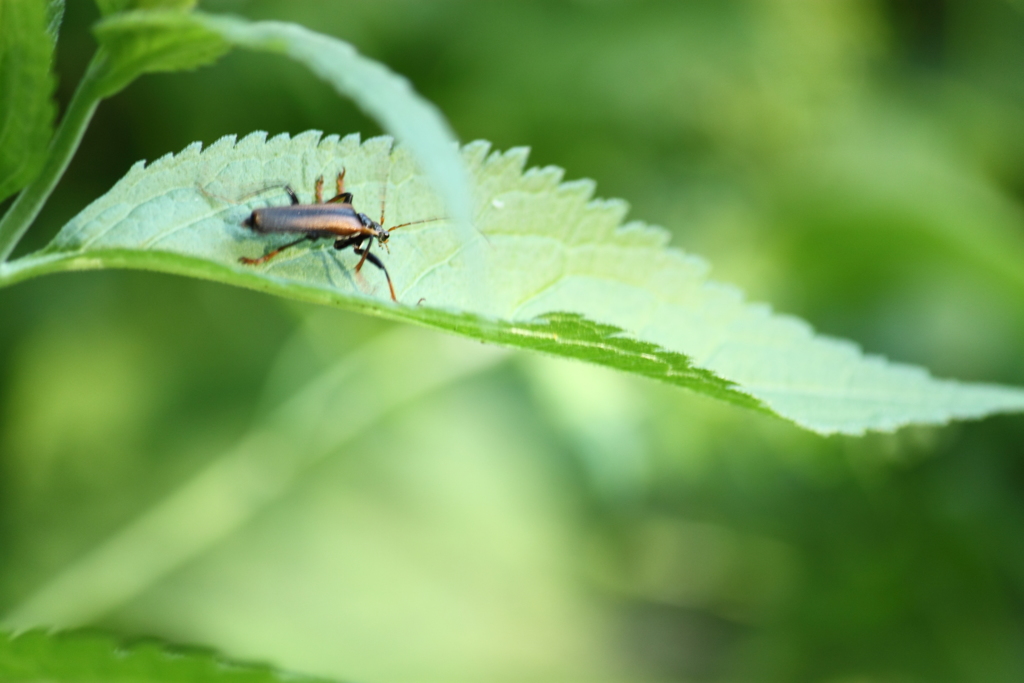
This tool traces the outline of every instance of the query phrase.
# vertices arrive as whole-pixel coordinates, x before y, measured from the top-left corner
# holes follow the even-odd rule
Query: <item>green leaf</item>
[[[863,355],[853,343],[814,335],[807,323],[746,301],[736,289],[707,280],[706,263],[669,247],[666,232],[634,222],[621,226],[627,206],[619,200],[592,200],[592,181],[561,182],[562,172],[554,167],[523,172],[527,154],[522,148],[490,155],[487,143],[474,143],[462,149],[474,192],[476,236],[468,241],[448,220],[412,225],[393,234],[390,254],[380,253],[391,272],[400,304],[391,303],[383,273],[369,266],[356,274],[357,256],[322,243],[299,245],[264,266],[242,266],[239,256],[256,257],[294,237],[258,235],[241,224],[255,206],[288,203],[281,184],[290,183],[308,203],[318,175],[330,180],[343,169],[356,207],[376,219],[386,196],[386,226],[445,215],[441,202],[404,147],[395,149],[389,137],[366,141],[310,132],[294,137],[253,134],[240,141],[225,137],[202,153],[198,144],[148,165],[137,164],[115,187],[69,223],[46,250],[0,268],[0,284],[51,271],[111,267],[132,267],[191,275],[444,329],[478,339],[591,361],[646,375],[741,404],[760,406],[816,432],[853,434],[1024,409],[1024,390],[933,379],[924,369]]]
[[[97,24],[94,31],[106,54],[96,85],[96,96],[108,97],[121,90],[142,74],[157,72],[170,72],[192,69],[212,63],[228,52],[231,46],[215,32],[208,29],[188,14],[171,10],[159,11],[139,11],[117,14]]]
[[[18,635],[0,632],[0,680],[12,683],[94,683],[107,682],[144,683],[278,683],[285,681],[302,682],[320,680],[276,672],[269,668],[230,663],[203,651],[174,650],[153,641],[124,646],[107,637],[92,633],[47,634],[36,630]]]
[[[53,57],[54,43],[48,34],[48,28],[60,3],[47,3],[43,0],[4,0],[0,5],[0,201],[26,186],[38,173],[45,159],[48,144],[52,134],[55,108],[51,98],[55,84],[50,68]]]

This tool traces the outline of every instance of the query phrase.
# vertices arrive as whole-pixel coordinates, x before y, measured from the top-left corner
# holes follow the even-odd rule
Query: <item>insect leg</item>
[[[362,256],[359,264],[356,268],[357,272],[362,263],[367,260],[384,272],[389,288],[391,297],[393,301],[397,302],[397,298],[395,292],[389,273],[383,263],[377,256],[370,253],[369,245],[365,249],[358,247],[354,248],[354,252]]]
[[[309,234],[275,249],[261,257],[255,259],[251,259],[246,257],[240,257],[239,262],[248,265],[256,265],[265,263],[275,257],[283,251],[289,248],[297,245],[305,241],[315,241],[320,236]]]
[[[342,250],[349,247],[353,247],[354,252],[362,257],[354,270],[358,273],[362,265],[367,260],[383,271],[387,280],[392,300],[397,302],[397,300],[390,276],[384,264],[374,255],[370,253],[369,246],[372,245],[372,239],[369,235],[357,234],[349,237],[341,238],[335,241],[334,246],[336,250]],[[360,245],[369,238],[370,244],[364,250]]]
[[[371,256],[370,251],[373,244],[372,237],[364,250],[356,247],[354,251],[362,256],[355,268],[355,272],[359,273],[365,261]],[[378,259],[374,256],[374,260],[380,263]]]
[[[343,250],[351,246],[359,246],[368,236],[361,234],[357,234],[351,236],[337,239],[334,244],[334,248],[338,250]]]
[[[290,198],[292,205],[297,205],[301,203],[296,193],[293,188],[289,185],[285,185],[283,189],[287,193]]]
[[[344,188],[344,178],[346,173],[346,169],[343,169],[341,173],[337,176],[337,192],[336,196],[329,200],[328,203],[344,203],[351,204],[353,200],[353,196],[351,192],[346,192]]]
[[[319,204],[323,203],[323,184],[324,180],[322,175],[316,180],[315,187],[315,202]]]
[[[353,194],[346,192],[342,193],[327,201],[327,203],[348,204],[352,205],[353,199]]]

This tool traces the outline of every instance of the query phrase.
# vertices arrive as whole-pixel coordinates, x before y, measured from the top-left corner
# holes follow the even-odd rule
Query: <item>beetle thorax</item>
[[[358,216],[363,226],[373,231],[374,236],[382,244],[386,243],[389,237],[389,232],[382,227],[379,223],[370,218],[365,213],[357,213]]]

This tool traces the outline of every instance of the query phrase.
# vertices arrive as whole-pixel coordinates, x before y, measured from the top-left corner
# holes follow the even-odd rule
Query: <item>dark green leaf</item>
[[[0,4],[0,201],[27,185],[39,171],[45,159],[48,144],[52,134],[55,108],[51,98],[55,83],[50,71],[55,46],[48,33],[48,26],[57,13],[59,3],[49,4],[43,0],[3,0]]]

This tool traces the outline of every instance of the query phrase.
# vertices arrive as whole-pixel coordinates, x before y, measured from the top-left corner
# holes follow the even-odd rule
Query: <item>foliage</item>
[[[274,194],[223,208],[216,234],[240,237],[217,257],[197,261],[146,251],[76,253],[89,203],[132,193],[126,181],[202,157],[189,144],[249,130],[376,130],[366,101],[352,106],[278,52],[319,69],[313,35],[275,22],[294,21],[350,40],[361,52],[406,74],[441,107],[464,139],[491,138],[500,150],[529,140],[535,160],[595,177],[608,195],[629,197],[637,215],[671,228],[675,243],[711,257],[716,277],[811,322],[824,336],[859,339],[869,351],[981,383],[1024,384],[1024,247],[1019,193],[1024,181],[1019,63],[1024,17],[1009,0],[678,3],[436,2],[325,3],[255,0],[242,8],[255,22],[184,11],[189,3],[105,2],[96,35],[104,44],[75,97],[70,90],[88,59],[89,5],[70,2],[55,65],[64,115],[46,162],[3,217],[4,254],[19,241],[21,256],[5,264],[0,313],[0,607],[7,623],[86,623],[132,637],[154,633],[172,642],[201,642],[237,657],[357,680],[1020,680],[1024,674],[1019,529],[1023,522],[1018,417],[825,440],[773,418],[645,380],[680,371],[684,385],[728,400],[746,397],[699,353],[650,340],[627,323],[567,307],[543,318],[479,315],[478,309],[382,299],[380,272],[364,272],[327,297],[317,277],[275,283],[275,267],[243,270],[233,259],[269,248],[237,225],[251,207],[285,200]],[[147,66],[186,67],[225,53],[215,68],[181,74],[156,69],[95,109],[100,85],[121,87],[134,68],[109,60],[136,38],[173,41],[180,28],[217,49],[163,53]],[[396,321],[412,321],[551,354],[567,336],[587,342],[571,352],[630,373],[533,354],[514,355]],[[36,277],[91,258],[106,265],[172,270],[279,292],[276,298],[192,278],[114,270]],[[408,250],[427,226],[396,232],[386,259],[397,284],[412,282]],[[590,195],[550,170],[526,175],[579,205]],[[302,247],[291,267],[316,253],[351,274],[351,254]],[[356,207],[376,217],[379,195],[372,181],[356,189]],[[385,123],[400,139],[396,168],[417,157],[413,139]],[[518,174],[525,154],[515,151],[490,157]],[[135,161],[184,148],[186,152],[125,173]],[[295,32],[313,49],[303,53],[275,40]],[[212,212],[221,208],[190,185],[181,191]],[[330,299],[373,317],[297,301]],[[897,388],[937,385],[915,370]],[[241,11],[233,0],[208,0],[203,10]],[[287,179],[308,199],[312,174]],[[419,164],[437,192],[450,179]],[[367,174],[382,176],[383,156],[368,156]],[[889,374],[895,365],[868,354],[865,362]],[[482,267],[476,283],[506,272]],[[310,139],[267,136],[282,146]],[[633,264],[614,275],[647,276]]]
[[[33,0],[12,0],[0,6],[0,202],[30,182],[43,163],[52,129],[55,112],[51,97],[54,84],[50,69],[56,37],[55,31],[49,32],[50,19],[62,10],[63,2],[45,3]]]
[[[136,644],[130,647],[119,646],[110,638],[92,634],[68,634],[54,635],[32,630],[15,636],[0,632],[0,676],[11,683],[105,681],[123,681],[135,683],[275,683],[281,681],[313,681],[317,679],[278,674],[266,668],[245,667],[223,661],[205,653],[172,651],[154,643]]]

